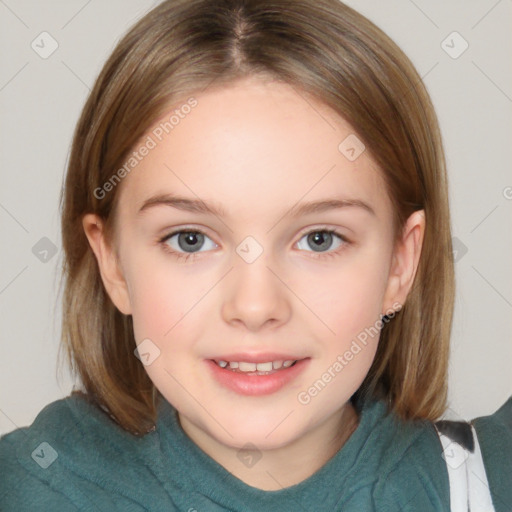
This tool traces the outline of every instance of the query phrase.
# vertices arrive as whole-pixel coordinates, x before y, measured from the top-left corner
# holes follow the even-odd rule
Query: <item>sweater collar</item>
[[[196,445],[181,428],[175,408],[162,397],[159,403],[156,429],[142,437],[138,438],[123,430],[102,411],[82,398],[77,396],[58,401],[46,407],[38,416],[31,428],[24,430],[26,436],[17,448],[17,460],[31,473],[51,487],[56,489],[67,488],[67,497],[79,504],[88,499],[79,488],[70,488],[66,483],[69,474],[74,474],[83,480],[137,503],[142,503],[147,510],[160,510],[162,506],[171,504],[178,510],[207,510],[211,512],[230,510],[247,510],[247,503],[254,510],[289,510],[291,504],[310,510],[339,510],[341,497],[351,496],[360,486],[371,485],[386,469],[382,467],[383,459],[390,468],[398,462],[419,432],[412,427],[400,422],[394,414],[386,415],[386,404],[382,401],[369,401],[361,406],[359,425],[339,451],[314,474],[296,485],[275,491],[264,491],[248,485],[230,473]],[[35,463],[31,454],[43,439],[58,452],[58,459],[46,470]]]
[[[365,444],[376,426],[386,413],[386,404],[382,401],[369,401],[361,405],[359,423],[356,429],[336,454],[311,476],[297,484],[277,491],[265,491],[251,486],[236,477],[213,459],[191,440],[180,425],[176,409],[162,397],[159,407],[159,417],[156,431],[160,433],[162,451],[174,469],[178,468],[176,476],[182,479],[182,485],[195,491],[197,500],[208,500],[200,506],[220,506],[219,510],[243,510],[247,503],[252,503],[261,507],[282,507],[286,510],[295,500],[307,509],[317,509],[320,501],[325,510],[333,509],[340,495],[340,487],[349,487],[354,484],[353,469],[360,463],[369,463],[361,449]],[[359,471],[357,480],[360,484],[365,473]],[[339,485],[325,485],[334,478]],[[306,505],[305,498],[311,502]]]

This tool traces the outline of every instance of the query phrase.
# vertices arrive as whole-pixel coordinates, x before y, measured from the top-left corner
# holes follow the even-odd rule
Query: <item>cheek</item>
[[[150,256],[141,254],[134,256],[129,266],[128,277],[130,284],[130,297],[135,336],[137,341],[147,338],[154,339],[159,345],[179,333],[187,324],[194,313],[194,307],[199,301],[206,290],[201,295],[201,286],[194,281],[194,277],[181,269],[175,263],[168,261],[166,255]]]
[[[316,273],[316,287],[309,286],[310,291],[308,300],[311,308],[319,319],[329,328],[331,335],[326,337],[330,345],[340,349],[339,343],[346,343],[366,328],[371,327],[379,320],[387,281],[387,259],[381,255],[377,255],[374,251],[357,251],[341,261],[339,265],[333,265],[325,269],[324,275]],[[332,340],[337,340],[339,344],[333,344]]]
[[[379,341],[381,325],[380,316],[385,287],[386,262],[378,259],[366,257],[360,252],[354,259],[339,267],[338,271],[329,272],[329,279],[324,281],[324,293],[316,295],[316,304],[318,315],[329,330],[321,326],[327,335],[317,338],[322,347],[320,360],[309,377],[305,386],[297,396],[297,401],[309,411],[332,411],[359,389],[373,362]]]

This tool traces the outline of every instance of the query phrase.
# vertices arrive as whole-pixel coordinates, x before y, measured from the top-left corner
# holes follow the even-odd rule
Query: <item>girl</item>
[[[477,438],[468,424],[434,423],[446,409],[447,364],[454,295],[454,279],[445,164],[436,117],[422,81],[405,55],[374,24],[336,0],[167,0],[144,17],[121,40],[104,67],[83,110],[74,136],[62,204],[62,226],[65,263],[63,342],[82,388],[44,408],[31,426],[12,432],[0,441],[3,474],[0,495],[1,510],[176,510],[183,511],[338,510],[349,511],[394,510],[447,511],[457,506],[456,477],[468,472],[469,491],[487,510],[506,511],[512,504],[512,398],[494,415],[474,421]],[[470,464],[484,461],[484,473]]]

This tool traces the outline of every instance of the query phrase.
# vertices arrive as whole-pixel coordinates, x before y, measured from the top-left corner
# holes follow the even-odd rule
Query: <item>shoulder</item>
[[[449,512],[449,486],[448,475],[442,455],[442,446],[432,421],[423,420],[402,420],[381,401],[378,405],[372,406],[372,411],[375,411],[376,421],[366,422],[362,426],[369,429],[363,437],[363,442],[358,454],[358,475],[364,474],[365,478],[357,477],[359,487],[365,482],[369,487],[369,502],[365,504],[367,510],[401,510],[405,512],[420,510],[424,511]]]
[[[512,396],[510,396],[500,408],[493,414],[476,418],[471,421],[478,433],[480,439],[480,434],[482,434],[482,439],[486,442],[488,438],[492,438],[495,433],[500,432],[508,443],[512,442]]]
[[[59,455],[55,438],[61,434],[65,434],[73,426],[73,415],[68,405],[69,399],[62,399],[51,403],[43,408],[30,426],[16,429],[0,438],[0,464],[2,468],[2,477],[0,481],[0,509],[8,511],[15,510],[41,510],[51,506],[57,510],[76,510],[70,500],[60,492],[52,487],[51,482],[46,479],[44,471],[52,465]],[[33,465],[32,471],[29,465]]]
[[[427,510],[449,510],[450,496],[449,480],[442,444],[432,422],[428,421],[400,421],[391,413],[388,419],[381,421],[382,425],[386,425],[385,431],[379,434],[385,441],[382,453],[381,476],[377,481],[374,495],[375,503],[391,509],[399,504],[402,511]],[[493,414],[473,419],[470,423],[474,426],[480,447],[492,498],[496,512],[509,512],[512,499],[512,396]],[[459,425],[454,422],[442,422],[444,432],[455,441],[463,445],[467,444],[466,434],[471,431],[467,423]],[[468,428],[458,428],[464,426]]]
[[[0,511],[22,510],[27,511],[36,510],[71,511],[85,508],[101,496],[108,503],[109,495],[104,486],[98,486],[97,481],[115,473],[114,463],[119,474],[124,462],[135,461],[137,456],[137,445],[133,440],[133,436],[116,425],[103,411],[79,394],[74,394],[53,402],[43,408],[30,426],[16,429],[0,438],[0,466],[2,470],[0,481]]]
[[[512,404],[512,395],[496,412],[490,415],[476,418],[471,421],[476,431],[493,501],[497,512],[508,510],[512,502]]]
[[[402,456],[390,466],[379,482],[382,494],[377,505],[389,505],[390,511],[399,505],[401,511],[449,511],[449,484],[448,475],[442,455],[442,447],[432,421],[425,421],[397,422],[396,442],[389,444],[387,450],[390,460],[401,437],[404,448]]]

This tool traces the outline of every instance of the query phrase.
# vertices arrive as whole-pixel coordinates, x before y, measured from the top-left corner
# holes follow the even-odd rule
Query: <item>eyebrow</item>
[[[210,214],[219,217],[227,217],[227,212],[221,205],[209,204],[199,199],[193,199],[171,194],[159,194],[151,197],[144,201],[138,212],[140,214],[147,210],[156,206],[169,206],[184,211],[201,214]],[[359,199],[352,199],[348,198],[338,199],[334,198],[298,204],[291,208],[285,216],[298,217],[304,215],[349,207],[355,207],[360,208],[375,216],[375,211],[370,205]]]

